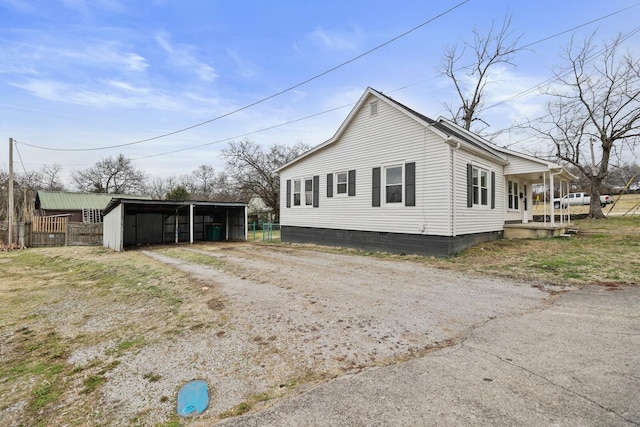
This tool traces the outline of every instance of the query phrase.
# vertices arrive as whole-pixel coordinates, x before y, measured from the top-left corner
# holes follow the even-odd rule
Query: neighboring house
[[[249,222],[251,223],[255,221],[258,222],[273,222],[273,209],[267,206],[262,198],[258,196],[253,196],[249,202],[248,207]]]
[[[122,195],[118,194],[78,193],[62,192],[55,192],[39,190],[37,193],[35,202],[36,214],[39,216],[68,216],[70,222],[97,223],[102,222],[103,212],[106,207],[113,198],[149,198],[147,197]]]
[[[371,250],[441,256],[450,256],[472,245],[504,236],[505,224],[531,222],[532,183],[544,183],[549,185],[574,178],[559,165],[499,147],[443,118],[433,120],[372,89],[368,88],[332,138],[278,169],[281,179],[281,200],[280,219],[283,241],[345,246]]]

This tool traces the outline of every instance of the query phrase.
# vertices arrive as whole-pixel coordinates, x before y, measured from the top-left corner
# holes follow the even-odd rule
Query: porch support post
[[[554,176],[553,172],[550,172],[550,202],[551,222],[551,226],[555,228],[555,208],[553,200],[554,198]]]
[[[546,182],[546,173],[543,173],[543,219],[545,227],[546,227],[547,221],[547,214],[546,216],[547,210],[547,206],[546,187],[547,187]]]

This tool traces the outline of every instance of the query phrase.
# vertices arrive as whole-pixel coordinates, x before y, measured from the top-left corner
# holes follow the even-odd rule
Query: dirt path
[[[541,306],[550,295],[527,284],[431,269],[411,263],[297,249],[239,244],[228,246],[205,245],[159,252],[145,251],[146,255],[186,273],[201,286],[209,308],[223,314],[227,321],[214,330],[208,328],[194,331],[146,347],[112,371],[104,388],[105,401],[118,399],[123,389],[131,390],[132,398],[119,404],[125,413],[138,413],[153,406],[153,396],[171,395],[177,383],[196,378],[206,378],[211,388],[211,403],[204,420],[215,421],[217,415],[261,394],[288,390],[306,382],[335,376],[350,371],[411,358],[431,348],[442,346],[488,320],[522,313]],[[178,259],[179,251],[191,251],[223,261],[235,274]],[[140,372],[155,372],[161,376],[161,380],[151,385],[139,385],[135,381]]]

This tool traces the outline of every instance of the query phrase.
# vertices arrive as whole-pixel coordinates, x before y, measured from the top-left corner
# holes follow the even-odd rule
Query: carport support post
[[[190,244],[193,244],[194,242],[194,205],[192,204],[190,204]]]
[[[175,242],[176,244],[179,243],[179,229],[178,225],[179,217],[179,208],[177,208],[175,212]]]

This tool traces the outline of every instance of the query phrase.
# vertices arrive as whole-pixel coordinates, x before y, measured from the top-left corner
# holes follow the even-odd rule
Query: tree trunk
[[[602,211],[600,199],[600,195],[601,181],[597,176],[590,176],[591,186],[591,194],[590,207],[589,211],[588,218],[595,219],[604,219],[605,217]]]

